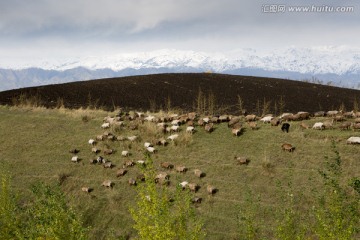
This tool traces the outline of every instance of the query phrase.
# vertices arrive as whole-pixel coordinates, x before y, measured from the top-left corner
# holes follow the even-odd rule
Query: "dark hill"
[[[270,102],[270,113],[279,110],[279,104],[281,97],[285,103],[284,111],[294,112],[301,111],[307,111],[312,112],[322,110],[338,109],[343,103],[347,110],[353,109],[355,99],[360,99],[360,91],[335,87],[288,80],[269,78],[203,73],[185,73],[183,74],[158,74],[104,79],[34,87],[0,92],[0,104],[12,104],[13,99],[18,98],[22,94],[28,96],[38,96],[46,107],[55,107],[58,99],[62,98],[66,107],[74,108],[87,107],[90,102],[100,107],[111,109],[116,106],[132,109],[146,110],[156,105],[157,109],[165,108],[167,98],[171,98],[171,106],[193,111],[200,88],[206,97],[213,93],[218,106],[230,113],[238,113],[237,109],[238,95],[241,97],[248,112],[256,112],[263,107],[264,102]]]

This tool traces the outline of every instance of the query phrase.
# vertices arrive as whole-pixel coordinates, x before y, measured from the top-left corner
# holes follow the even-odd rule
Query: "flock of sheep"
[[[295,114],[289,113],[285,113],[278,117],[269,114],[265,116],[261,117],[254,115],[238,116],[228,115],[200,117],[197,113],[193,112],[181,115],[175,114],[164,114],[160,116],[138,112],[126,112],[120,111],[117,115],[112,117],[108,116],[104,118],[101,127],[104,132],[100,135],[87,141],[95,158],[90,159],[90,163],[95,165],[100,164],[105,168],[113,169],[115,166],[107,157],[117,152],[117,150],[106,147],[102,148],[98,147],[100,142],[115,141],[127,141],[143,145],[143,151],[150,155],[157,153],[160,146],[165,146],[175,141],[183,134],[193,134],[200,130],[210,133],[214,131],[217,124],[226,122],[234,137],[241,136],[245,128],[253,130],[261,128],[259,122],[273,126],[280,126],[283,132],[289,132],[292,121],[301,121],[300,127],[304,129],[309,129],[320,130],[337,128],[341,130],[347,130],[351,129],[356,130],[360,129],[360,112],[348,112],[344,113],[340,111],[317,112],[313,114],[306,112],[299,112]],[[159,164],[160,169],[153,181],[159,184],[169,185],[170,181],[169,171],[174,171],[178,174],[184,174],[190,170],[184,165],[175,165],[170,162],[163,162]],[[115,128],[126,129],[130,131],[137,130],[146,122],[153,124],[156,128],[157,134],[146,141],[143,141],[142,137],[137,135],[123,136],[117,136],[110,131]],[[124,160],[123,164],[117,170],[113,177],[123,178],[128,173],[133,166],[138,165],[146,166],[146,161],[142,159],[137,161],[131,160]],[[193,192],[197,192],[201,186],[194,182],[184,181],[177,184],[184,189],[186,188]],[[143,174],[139,174],[136,178],[128,178],[128,184],[134,186],[141,181],[148,181]],[[235,156],[236,164],[248,164],[250,160],[243,156]],[[312,118],[318,119],[320,117],[325,120],[309,126],[303,121]],[[288,143],[282,143],[281,148],[285,151],[293,152],[296,148]],[[199,179],[207,176],[201,169],[193,169],[193,174]],[[360,137],[353,136],[346,140],[348,144],[360,144]],[[76,154],[80,151],[77,149],[69,150],[73,155],[71,162],[79,162],[80,158]],[[206,187],[207,194],[213,195],[219,190],[209,184]],[[120,152],[123,159],[128,159],[133,154],[128,150],[123,150]],[[101,185],[111,189],[114,185],[114,181],[106,180]],[[81,188],[81,190],[88,193],[94,189],[86,186]],[[193,203],[200,203],[202,199],[199,197],[193,197]]]

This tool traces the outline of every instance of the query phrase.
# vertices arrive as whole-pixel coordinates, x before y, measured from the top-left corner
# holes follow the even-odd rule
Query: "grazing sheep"
[[[180,131],[180,127],[178,125],[174,125],[170,127],[170,131],[175,132],[179,132]]]
[[[105,163],[106,163],[106,161],[102,156],[98,156],[96,160],[98,164]]]
[[[187,114],[187,115],[190,121],[191,120],[195,120],[195,119],[197,116],[196,112],[191,112]]]
[[[360,144],[360,137],[351,137],[347,139],[347,144]]]
[[[186,133],[194,134],[193,133],[195,132],[195,128],[192,126],[188,126],[186,129]]]
[[[116,139],[118,141],[124,141],[127,139],[123,136],[117,136]]]
[[[273,118],[270,122],[271,126],[278,126],[281,122],[282,121],[278,118]]]
[[[155,119],[155,117],[150,115],[146,117],[145,116],[144,120],[149,122],[153,122]]]
[[[291,121],[295,119],[296,119],[295,115],[291,113],[285,113],[281,115],[280,119],[283,121]]]
[[[199,127],[200,126],[204,126],[205,124],[204,120],[203,119],[199,119],[198,122]]]
[[[298,120],[305,120],[310,118],[310,113],[308,112],[299,112],[296,114],[298,117],[297,121]]]
[[[326,112],[326,115],[332,117],[337,116],[335,115],[339,114],[339,111],[335,110],[330,111]]]
[[[145,175],[143,174],[138,174],[136,178],[136,180],[143,182],[145,181]]]
[[[289,132],[290,124],[288,123],[283,123],[281,129],[283,132],[287,132],[288,133]]]
[[[184,166],[176,166],[176,171],[181,173],[185,173],[187,170],[188,169]]]
[[[104,169],[105,168],[110,168],[110,169],[114,167],[114,165],[109,161],[103,164]]]
[[[334,117],[333,116],[333,120],[336,122],[340,122],[345,120],[343,116],[339,115],[338,115]]]
[[[106,155],[110,155],[114,153],[114,150],[112,149],[106,149],[102,152]]]
[[[112,188],[114,184],[111,180],[105,180],[102,184],[102,186],[109,188]]]
[[[145,166],[145,161],[143,160],[138,160],[136,163],[139,165]]]
[[[189,183],[188,186],[190,190],[190,191],[197,192],[200,186],[198,184],[194,183]]]
[[[209,117],[205,117],[201,120],[205,121],[203,122],[206,123],[206,124],[210,122],[210,118]]]
[[[316,122],[313,126],[312,129],[316,129],[321,130],[325,129],[324,123],[320,122]]]
[[[101,126],[101,128],[105,129],[110,128],[110,123],[106,122],[108,123],[103,123]]]
[[[210,122],[215,123],[219,123],[220,121],[218,117],[214,116],[212,118],[211,116]]]
[[[319,111],[314,113],[314,117],[324,117],[325,116],[325,112],[323,111]]]
[[[257,123],[255,122],[248,122],[249,127],[253,130],[255,130],[259,127],[257,127]]]
[[[76,149],[73,149],[69,150],[70,153],[75,154],[79,153],[81,151],[79,150],[75,148]]]
[[[156,141],[156,145],[160,145],[165,146],[169,143],[163,138],[160,139]]]
[[[332,121],[328,120],[323,122],[325,128],[328,129],[332,129],[333,127],[334,119],[330,120]]]
[[[124,158],[125,157],[131,156],[130,155],[129,151],[125,150],[124,151],[123,150],[121,154]]]
[[[168,181],[170,177],[167,173],[163,172],[162,172],[158,174],[157,174],[155,178],[155,182],[158,183],[163,184],[167,184],[170,182]]]
[[[223,115],[219,116],[219,121],[222,122],[226,122],[230,121],[230,119],[228,115]]]
[[[89,160],[90,164],[94,164],[98,163],[97,159],[91,159]]]
[[[357,130],[360,129],[360,123],[356,123],[352,125],[353,130]]]
[[[142,112],[136,112],[136,115],[140,118],[144,117],[144,113]]]
[[[73,156],[71,159],[72,162],[77,163],[81,160],[80,159],[78,156]]]
[[[349,130],[352,124],[351,122],[345,122],[343,123],[338,127],[342,130],[347,130],[345,129]]]
[[[128,184],[131,186],[136,186],[136,184],[137,184],[135,179],[131,178],[128,180]]]
[[[240,122],[241,118],[239,117],[235,117],[231,119],[228,123],[228,127],[231,128],[229,127],[234,127],[234,125]]]
[[[192,199],[192,203],[201,203],[202,199],[203,198],[197,197],[195,197]]]
[[[174,135],[170,135],[167,139],[170,139],[168,140],[174,141],[175,139],[179,137],[179,135],[177,134],[172,134]]]
[[[119,169],[116,173],[117,178],[118,177],[123,176],[127,173],[127,170],[125,169]]]
[[[97,142],[93,139],[89,139],[88,143],[91,145],[95,145],[96,143]]]
[[[81,190],[83,192],[90,193],[92,190],[92,188],[86,187],[82,187]]]
[[[123,168],[127,167],[131,167],[135,165],[134,161],[130,160],[128,161],[127,161],[123,164]]]
[[[132,142],[136,140],[138,137],[134,135],[135,136],[131,136],[127,137],[128,140]]]
[[[194,127],[195,125],[194,121],[192,120],[191,120],[187,122],[187,126],[189,126]]]
[[[171,125],[178,125],[182,122],[181,121],[177,119],[172,121],[171,120]]]
[[[355,116],[355,112],[353,111],[349,112],[345,112],[343,115],[344,117],[349,118],[354,118]]]
[[[145,148],[154,146],[149,142],[145,142],[144,145]]]
[[[264,123],[270,123],[270,121],[274,118],[271,116],[266,116],[260,119],[260,121],[262,121]]]
[[[174,165],[168,162],[162,162],[161,165],[162,168],[171,169],[175,166]]]
[[[209,123],[205,125],[205,131],[209,132],[210,133],[214,130],[214,126],[213,128],[214,124],[213,123]]]
[[[208,194],[212,194],[211,195],[216,193],[217,191],[217,189],[211,185],[209,185],[208,184],[207,189]]]
[[[115,139],[117,138],[113,135],[109,135],[108,137],[107,135],[107,139],[111,141],[117,140]]]
[[[295,146],[294,148],[291,144],[285,143],[283,145],[282,143],[281,149],[282,147],[283,151],[293,152],[295,150]]]
[[[96,154],[100,152],[100,149],[99,149],[95,147],[94,146],[91,150],[92,152]]]
[[[233,128],[232,130],[232,134],[235,136],[240,136],[242,131],[242,128]]]
[[[237,164],[242,165],[246,165],[251,161],[246,157],[242,156],[236,157],[235,155],[234,159],[236,160]]]
[[[360,123],[360,118],[357,118],[353,121],[356,123]]]
[[[153,147],[147,147],[146,150],[150,153],[155,153],[158,151]]]
[[[245,121],[250,122],[251,121],[255,121],[256,119],[256,115],[252,114],[250,115],[246,115],[245,117]]]
[[[197,169],[195,169],[194,172],[195,176],[199,178],[201,178],[205,176],[205,172],[204,174],[201,170]]]
[[[96,138],[96,140],[101,141],[102,141],[106,138],[105,137],[104,135],[97,135]]]
[[[309,129],[309,127],[306,123],[302,122],[301,121],[300,127],[303,129]]]
[[[186,181],[184,181],[178,184],[183,188],[181,189],[183,189],[187,188],[186,187],[189,183]]]

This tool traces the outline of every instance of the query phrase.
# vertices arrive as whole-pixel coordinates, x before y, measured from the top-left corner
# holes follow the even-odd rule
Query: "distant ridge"
[[[221,74],[205,73],[176,73],[172,74],[159,74],[92,80],[27,88],[0,92],[0,104],[12,104],[12,100],[23,94],[30,96],[37,95],[46,107],[55,107],[58,99],[62,99],[66,107],[72,108],[87,107],[90,102],[96,103],[96,105],[110,110],[117,106],[129,109],[147,110],[154,106],[158,109],[165,109],[168,97],[171,102],[171,107],[181,108],[185,110],[194,110],[196,98],[200,89],[206,97],[213,93],[217,106],[229,113],[238,114],[238,95],[243,99],[245,109],[249,112],[257,112],[264,102],[269,102],[270,112],[279,111],[279,101],[283,100],[285,104],[284,111],[289,112],[306,111],[313,112],[321,110],[337,109],[343,104],[347,110],[352,110],[355,100],[360,101],[360,91],[356,90],[281,79]]]

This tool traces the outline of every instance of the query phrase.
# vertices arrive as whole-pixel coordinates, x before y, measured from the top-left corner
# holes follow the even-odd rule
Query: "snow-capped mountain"
[[[169,49],[146,52],[115,54],[107,56],[95,56],[67,59],[33,59],[29,62],[23,61],[10,62],[5,59],[0,59],[0,90],[38,85],[120,76],[169,72],[200,72],[209,71],[219,73],[225,73],[286,78],[300,80],[316,78],[326,83],[328,82],[347,87],[359,87],[360,79],[360,48],[351,48],[343,46],[322,46],[324,47],[300,48],[293,47],[265,52],[259,52],[253,49],[239,49],[227,52],[217,53],[210,53]]]

